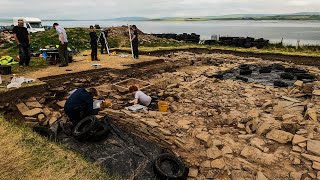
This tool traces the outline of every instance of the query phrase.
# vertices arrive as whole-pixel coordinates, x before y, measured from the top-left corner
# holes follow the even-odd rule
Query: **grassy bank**
[[[0,115],[0,171],[0,179],[119,179],[121,178],[109,177],[100,167],[86,161],[83,157],[52,142],[48,141],[33,133],[29,128],[23,127],[18,127],[6,121],[2,115]]]
[[[295,49],[295,47],[277,47],[273,46],[267,47],[263,49],[251,48],[242,48],[238,47],[222,46],[218,45],[212,46],[194,44],[182,44],[184,45],[176,46],[161,46],[151,47],[143,46],[139,48],[142,51],[147,52],[145,53],[152,52],[153,52],[161,50],[172,50],[183,49],[204,48],[210,50],[225,50],[238,52],[259,53],[275,54],[288,55],[303,56],[320,57],[320,46],[315,46],[314,49],[310,47],[306,47],[306,48],[302,47],[299,49]],[[129,46],[124,48],[119,49],[131,51],[130,50]]]

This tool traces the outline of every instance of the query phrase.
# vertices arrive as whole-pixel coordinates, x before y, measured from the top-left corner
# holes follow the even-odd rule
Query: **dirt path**
[[[90,58],[90,51],[88,50],[83,52],[79,55],[74,57],[74,62],[69,64],[69,66],[67,67],[50,66],[50,67],[29,73],[18,74],[29,78],[36,78],[36,79],[44,77],[57,75],[74,73],[93,69],[92,64],[101,64],[101,67],[96,68],[99,69],[105,68],[122,69],[126,69],[125,65],[129,65],[130,64],[151,61],[160,58],[149,56],[141,56],[138,60],[134,60],[132,59],[130,54],[120,54],[126,56],[124,57],[120,57],[119,54],[114,56],[109,56],[105,54],[100,54],[98,58],[101,60],[99,61],[91,61]]]

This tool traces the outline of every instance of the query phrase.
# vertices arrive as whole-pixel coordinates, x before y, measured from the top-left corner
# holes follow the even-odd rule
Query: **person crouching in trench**
[[[130,85],[129,92],[134,94],[134,100],[128,102],[134,104],[139,104],[143,105],[147,107],[151,104],[152,98],[141,91],[140,91],[136,85],[132,85],[131,87]]]
[[[83,88],[80,88],[73,92],[67,100],[65,104],[64,110],[66,114],[69,118],[73,125],[74,126],[84,118],[88,116],[93,115],[97,113],[93,108],[93,98],[98,96],[98,91],[94,88],[90,88],[87,90]]]

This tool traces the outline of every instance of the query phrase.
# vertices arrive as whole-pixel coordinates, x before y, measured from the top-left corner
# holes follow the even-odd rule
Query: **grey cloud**
[[[320,0],[257,0],[253,1],[247,0],[177,0],[173,1],[165,0],[138,0],[134,1],[130,0],[115,1],[95,0],[96,1],[80,0],[77,1],[73,0],[55,0],[50,1],[30,0],[26,1],[16,0],[0,0],[0,18],[10,18],[14,16],[34,16],[46,19],[67,19],[71,18],[76,19],[96,19],[120,17],[131,16],[158,17],[181,16],[210,16],[230,14],[264,13],[289,13],[307,11],[319,11],[320,7]]]

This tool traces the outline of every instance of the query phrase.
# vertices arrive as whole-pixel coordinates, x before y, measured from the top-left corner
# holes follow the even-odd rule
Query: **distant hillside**
[[[171,17],[165,18],[153,19],[151,20],[158,21],[200,21],[221,20],[320,20],[320,11],[319,13],[315,12],[300,12],[302,13],[286,14],[277,15],[267,14],[238,14],[230,15],[216,16],[196,17]]]
[[[320,15],[278,15],[276,16],[270,16],[258,18],[252,18],[255,20],[320,20]]]
[[[287,14],[290,15],[320,15],[320,12],[298,12],[300,13]]]
[[[119,17],[121,18],[106,19],[104,20],[122,21],[144,21],[151,20],[149,18],[141,17]]]

